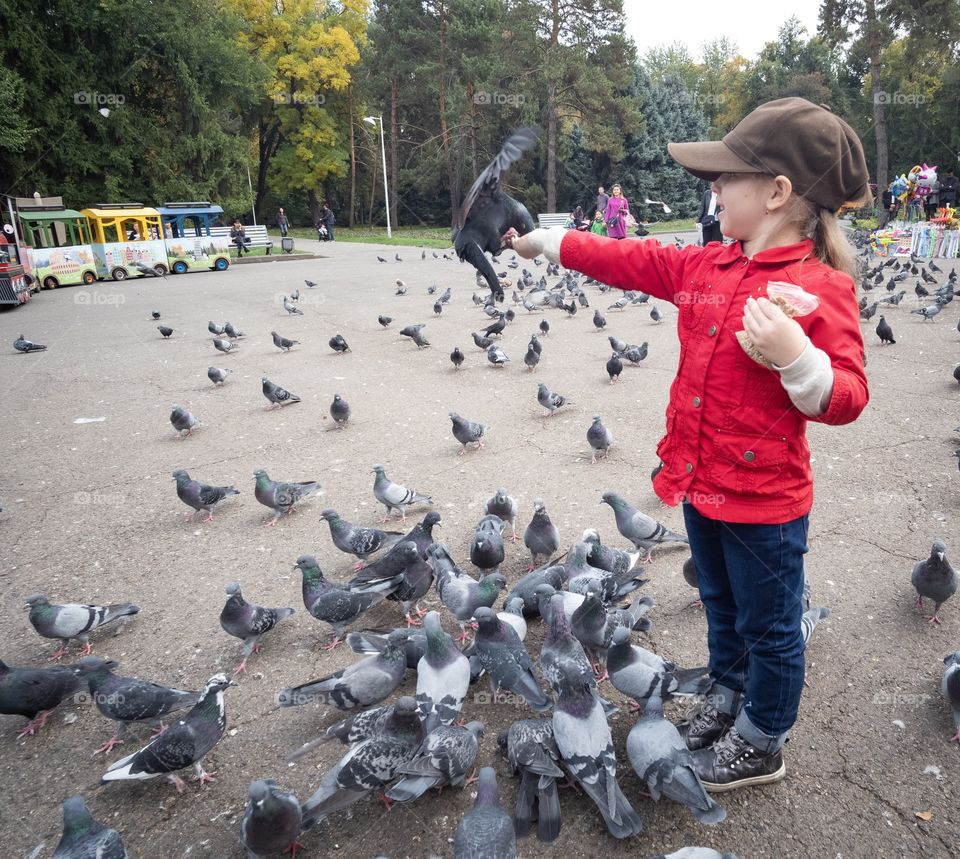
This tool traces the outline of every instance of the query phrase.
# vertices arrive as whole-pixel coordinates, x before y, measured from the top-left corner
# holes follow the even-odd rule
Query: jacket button
[[[701,398],[700,400],[699,396],[694,396],[692,400],[693,406],[695,407],[699,407],[701,403]]]
[[[754,461],[755,457],[755,452],[748,450],[743,453],[743,458],[747,461]]]
[[[709,336],[713,336],[715,335],[717,330],[717,326],[715,325],[711,325],[709,329]]]
[[[686,463],[685,469],[687,473],[691,473],[693,470],[693,464],[688,462],[689,463]]]

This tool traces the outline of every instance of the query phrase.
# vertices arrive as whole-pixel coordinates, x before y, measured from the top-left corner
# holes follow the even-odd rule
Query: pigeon
[[[432,504],[432,498],[398,484],[393,483],[386,475],[382,465],[376,464],[371,469],[376,474],[373,491],[377,501],[385,506],[386,514],[383,521],[387,521],[393,510],[400,510],[402,517],[405,522],[405,507],[418,503]]]
[[[593,318],[593,323],[597,330],[601,330],[606,327],[607,322],[604,316],[600,313],[599,309],[595,309],[595,312]]]
[[[405,640],[400,631],[395,631],[390,634],[387,647],[381,652],[362,659],[343,669],[325,677],[283,690],[278,699],[281,707],[286,708],[311,703],[331,705],[341,710],[346,710],[378,704],[390,696],[403,682],[406,672]]]
[[[874,303],[860,311],[860,316],[863,320],[868,321],[873,317],[877,310],[879,302],[874,302]]]
[[[504,523],[496,514],[486,514],[477,526],[470,549],[470,560],[473,565],[484,571],[497,570],[504,560],[504,548],[502,538]]]
[[[24,607],[29,607],[29,621],[41,637],[61,640],[61,647],[49,658],[59,661],[66,653],[70,640],[75,639],[82,643],[81,655],[86,656],[91,652],[91,646],[87,637],[90,632],[124,617],[135,615],[140,611],[138,606],[128,603],[113,604],[105,606],[84,604],[51,604],[47,596],[42,594],[35,594],[26,598]]]
[[[244,332],[235,327],[229,321],[224,323],[224,333],[231,339],[239,339],[245,336]]]
[[[403,803],[411,802],[433,788],[441,789],[447,785],[460,786],[467,784],[467,775],[475,761],[479,750],[479,740],[484,732],[484,724],[473,720],[464,726],[452,725],[441,725],[428,733],[416,755],[411,761],[401,766],[396,772],[403,777],[385,793],[387,800]]]
[[[702,825],[716,825],[726,819],[726,812],[706,792],[696,772],[690,752],[675,725],[664,717],[662,699],[654,693],[648,700],[643,715],[628,733],[626,748],[627,755],[637,775],[645,782],[652,797],[657,800],[665,796],[686,806]]]
[[[652,547],[669,541],[689,544],[687,537],[676,533],[654,519],[637,510],[624,499],[612,492],[605,492],[600,502],[609,504],[615,513],[617,529],[622,536],[647,553],[642,563],[650,563]]]
[[[23,353],[27,353],[39,351],[44,351],[48,348],[44,345],[33,342],[24,338],[23,334],[20,334],[14,342],[14,347],[16,351]],[[173,333],[171,328],[169,333]],[[164,336],[170,336],[165,334]]]
[[[539,328],[543,336],[548,336],[550,328],[549,322],[543,318],[539,324]]]
[[[300,344],[300,341],[293,340],[283,337],[274,331],[270,331],[274,345],[282,351],[286,352],[291,350],[293,346]]]
[[[610,571],[591,565],[588,559],[595,546],[586,542],[578,542],[574,547],[567,560],[568,588],[572,593],[585,595],[590,588],[596,588],[603,603],[608,604],[620,601],[641,587],[647,580],[642,578],[643,567],[634,573],[633,568],[640,554],[631,555],[625,552],[626,560],[621,560],[615,571]],[[606,560],[612,560],[612,556],[607,556]],[[611,553],[616,550],[606,549]]]
[[[400,257],[398,253],[395,253],[395,260],[398,262],[402,262],[402,258]]]
[[[402,280],[397,280],[397,288],[395,292],[395,296],[404,296],[407,292],[407,288]]]
[[[448,286],[440,297],[439,301],[443,304],[447,304],[451,300],[452,294],[452,289]]]
[[[831,613],[829,609],[825,607],[814,607],[806,610],[801,617],[801,629],[804,645],[808,643],[813,633],[820,621],[829,617]]]
[[[297,395],[274,383],[264,376],[262,379],[262,391],[264,396],[272,405],[268,408],[280,407],[290,404],[299,403],[300,399]]]
[[[388,532],[377,529],[356,526],[341,518],[335,509],[327,508],[321,512],[321,518],[328,523],[334,545],[341,551],[355,556],[360,559],[354,567],[355,571],[363,569],[366,561],[370,556],[384,549],[388,549],[397,544],[403,535],[399,532]]]
[[[950,704],[955,731],[951,741],[960,742],[960,650],[947,655],[944,659],[944,670],[941,683],[941,689],[943,696]]]
[[[911,310],[910,313],[916,315],[922,315],[924,322],[931,320],[942,310],[942,304],[936,303],[920,309]]]
[[[207,372],[208,377],[215,386],[220,386],[222,387],[232,370],[219,368],[210,365]]]
[[[134,267],[145,277],[161,277],[166,279],[166,274],[162,266],[155,268],[147,265],[139,261],[134,263]]]
[[[223,693],[227,687],[239,685],[222,674],[216,674],[209,679],[198,701],[186,715],[138,751],[112,764],[101,778],[100,784],[120,780],[146,780],[166,774],[179,793],[185,789],[184,781],[175,775],[176,771],[192,765],[201,784],[214,780],[215,773],[206,773],[200,762],[222,737],[226,723]]]
[[[279,789],[275,781],[267,779],[251,782],[248,791],[248,800],[241,826],[241,843],[253,857],[265,857],[283,852],[295,854],[297,849],[304,847],[297,840],[301,830],[302,820],[301,804],[293,794]]]
[[[393,320],[390,316],[378,315],[378,321],[381,326],[385,328],[389,327]]]
[[[566,404],[573,404],[572,401],[561,395],[551,392],[544,383],[540,382],[538,386],[537,400],[540,405],[547,409],[547,417],[552,416],[556,410]]]
[[[662,316],[655,306],[650,309],[650,316],[654,323],[657,324],[662,320]]]
[[[308,829],[331,814],[363,798],[375,789],[382,788],[395,778],[400,767],[412,760],[420,748],[424,738],[424,732],[417,713],[416,703],[412,697],[406,696],[398,700],[376,734],[354,745],[338,763],[323,776],[319,788],[303,806],[303,828]]]
[[[502,368],[510,359],[500,347],[494,344],[489,347],[487,351],[487,361],[497,368]]]
[[[429,347],[431,344],[419,330],[412,334],[411,338],[418,348],[418,350]]]
[[[299,288],[292,292],[289,297],[292,302],[298,302],[300,297],[300,292]]]
[[[302,555],[297,559],[294,569],[299,569],[303,577],[302,588],[302,596],[304,605],[309,614],[318,620],[328,623],[331,627],[334,640],[323,648],[331,651],[341,642],[345,628],[371,607],[386,598],[384,593],[376,591],[360,593],[349,590],[341,585],[327,581],[314,556]]]
[[[425,613],[418,609],[419,600],[425,596],[433,582],[433,569],[421,554],[415,541],[403,538],[400,543],[383,557],[356,574],[346,585],[349,590],[360,593],[374,591],[383,593],[387,598],[402,603],[408,627],[420,625],[413,616],[414,610],[420,617]]]
[[[317,283],[307,279],[305,279],[304,282],[307,287],[311,289],[312,289],[318,286],[318,284]]]
[[[539,363],[540,359],[540,352],[533,348],[531,343],[526,352],[524,358],[524,362],[530,371],[533,371]]]
[[[491,338],[481,335],[475,332],[470,332],[476,346],[480,349],[487,350],[493,346],[494,342]]]
[[[213,334],[219,336],[223,335],[225,332],[224,326],[218,324],[212,321],[208,321],[208,331]]]
[[[593,670],[584,650],[582,643],[574,636],[568,616],[564,608],[564,595],[555,591],[549,598],[550,609],[548,613],[547,628],[541,649],[540,663],[543,676],[556,696],[559,692],[566,676],[570,676],[575,669],[579,673],[584,683],[596,691],[596,683]]]
[[[505,314],[500,314],[498,319],[493,323],[484,329],[484,336],[491,337],[496,335],[501,336],[507,324]]]
[[[294,608],[266,608],[248,603],[243,596],[238,582],[231,582],[224,587],[228,597],[220,615],[220,625],[228,634],[240,639],[244,642],[242,661],[233,672],[235,676],[246,671],[246,663],[251,654],[259,651],[260,647],[259,640],[278,623],[294,613]]]
[[[163,325],[157,326],[156,328],[161,334],[164,339],[168,338],[174,333],[174,329]]]
[[[506,586],[506,578],[499,571],[484,576],[478,581],[454,568],[452,571],[438,570],[435,561],[434,566],[437,591],[442,603],[447,607],[458,622],[461,629],[460,642],[466,641],[465,623],[474,617],[479,608],[492,606],[501,592]],[[449,554],[445,546],[439,544],[430,549],[429,554],[431,558],[446,555],[449,559]]]
[[[86,656],[73,667],[80,680],[88,686],[91,698],[103,716],[119,724],[119,728],[111,738],[95,751],[94,755],[112,750],[115,745],[121,744],[128,725],[135,722],[161,721],[165,714],[196,705],[201,693],[181,690],[134,678],[116,676],[111,672],[119,666],[116,662],[93,656]]]
[[[646,614],[655,603],[652,597],[645,597],[637,600],[625,609],[608,609],[603,605],[597,586],[591,585],[584,595],[584,601],[574,612],[571,618],[571,629],[574,635],[585,648],[598,655],[598,682],[607,679],[608,671],[606,667],[607,651],[612,643],[615,631],[620,627],[635,630],[647,630],[651,626]]]
[[[433,309],[434,313],[438,316],[442,314],[443,305],[439,300],[434,302]]]
[[[637,365],[647,357],[648,353],[648,344],[645,342],[638,346],[632,346],[623,352],[623,357],[626,358],[631,364]]]
[[[613,574],[619,578],[634,569],[640,557],[640,553],[633,553],[607,546],[601,544],[599,533],[594,529],[586,529],[583,533],[581,540],[587,545],[588,552],[586,560],[589,565],[596,568]]]
[[[535,499],[533,503],[534,510],[533,515],[524,532],[524,543],[531,554],[531,559],[527,572],[533,571],[540,556],[548,559],[558,551],[560,543],[559,532],[550,519],[542,499]]]
[[[474,647],[479,661],[489,678],[494,694],[504,691],[521,698],[534,710],[541,712],[549,710],[551,705],[533,673],[533,664],[527,651],[516,632],[511,626],[502,622],[491,608],[481,607],[475,611],[478,626]]]
[[[424,617],[424,628],[426,635],[426,650],[417,667],[417,687],[416,698],[421,718],[428,732],[438,725],[451,725],[458,717],[470,683],[470,661],[455,647],[451,638],[442,628],[439,615],[436,611],[430,611]]]
[[[625,296],[609,306],[608,306],[607,310],[622,310],[626,307],[630,300],[630,299]]]
[[[382,257],[378,255],[377,256],[378,261],[382,263],[386,263],[388,261]]]
[[[151,312],[151,316],[154,321],[159,321],[161,317],[161,312],[155,310]]]
[[[320,483],[313,481],[306,481],[294,483],[272,481],[264,469],[257,469],[253,475],[256,481],[254,494],[258,502],[274,510],[274,515],[266,524],[271,526],[279,520],[282,515],[291,513],[299,501],[321,490]]]
[[[332,418],[338,428],[342,428],[346,426],[350,416],[350,408],[348,403],[343,399],[339,393],[335,393],[334,398],[329,410]]]
[[[283,296],[283,307],[286,312],[290,315],[303,315],[303,311],[301,310],[286,297],[288,296]]]
[[[32,735],[44,725],[51,711],[63,701],[75,694],[82,685],[72,668],[62,667],[37,668],[29,667],[10,667],[0,660],[0,714],[24,716],[30,720],[18,735],[18,739],[28,735]]]
[[[501,177],[523,153],[533,147],[540,133],[540,128],[530,127],[517,130],[510,136],[496,156],[477,178],[467,193],[452,235],[455,251],[460,260],[469,262],[485,280],[491,291],[491,298],[502,301],[504,297],[503,289],[491,264],[484,254],[496,255],[501,249],[504,235],[509,231],[522,236],[534,229],[534,223],[529,213],[523,205],[501,190]]]
[[[480,770],[476,801],[471,811],[466,814],[457,827],[453,845],[453,859],[516,859],[516,837],[512,819],[499,803],[496,773],[492,767],[485,767]]]
[[[601,421],[601,415],[594,414],[591,426],[587,429],[587,439],[592,451],[591,464],[596,464],[598,452],[605,458],[608,456],[608,451],[613,442],[613,436],[609,429],[605,427]]]
[[[958,585],[958,576],[946,557],[946,545],[939,539],[933,542],[929,558],[919,562],[914,566],[911,577],[912,583],[917,592],[916,606],[922,613],[924,596],[934,601],[934,612],[928,619],[932,623],[940,624],[938,615],[940,606],[954,594]]]
[[[118,833],[95,820],[81,795],[74,795],[63,802],[63,834],[51,859],[127,859],[128,855]]]
[[[520,773],[520,781],[513,817],[514,830],[518,837],[526,837],[536,820],[538,841],[551,844],[558,837],[561,828],[560,807],[557,782],[564,774],[559,766],[560,754],[554,739],[552,719],[515,720],[508,730],[498,736],[498,746],[509,762],[514,773]]]
[[[239,350],[239,346],[235,342],[216,337],[215,336],[212,340],[215,349],[225,354],[229,354],[231,352]]]
[[[382,631],[378,630],[351,632],[346,636],[346,642],[354,652],[368,654],[381,653],[388,645],[388,636],[393,630]],[[420,660],[426,652],[426,634],[421,628],[399,628],[399,632],[406,636],[406,642],[404,646],[408,669],[417,670]]]
[[[536,352],[538,356],[542,354],[542,346],[536,333],[531,335],[529,342],[528,348],[532,349]]]
[[[698,575],[693,557],[692,556],[684,562],[682,569],[682,574],[687,584],[695,589],[699,590],[699,582]],[[702,607],[702,602],[698,597],[687,607]]]
[[[461,443],[461,449],[458,454],[462,456],[466,451],[467,445],[475,443],[478,449],[482,449],[484,445],[482,438],[488,427],[484,425],[465,419],[455,412],[449,412],[448,415],[452,422],[452,432],[457,441]]]
[[[527,573],[519,579],[515,583],[505,599],[505,605],[518,599],[522,602],[524,617],[540,616],[539,605],[539,598],[536,592],[538,587],[545,584],[549,586],[552,590],[559,591],[566,580],[566,566],[558,565],[548,565]]]
[[[341,334],[338,333],[329,340],[328,344],[333,351],[339,354],[343,354],[351,350],[349,346]]]
[[[510,524],[512,532],[510,539],[512,543],[519,539],[516,533],[517,503],[515,499],[507,494],[505,489],[501,488],[486,502],[485,513],[497,516],[504,522]]]
[[[191,435],[193,430],[201,422],[192,413],[175,404],[172,408],[170,416],[170,421],[177,432],[178,438],[184,438]]]
[[[464,361],[464,353],[456,346],[450,355],[450,359],[456,369],[459,369]]]
[[[881,314],[878,324],[876,328],[876,332],[882,344],[896,344],[892,330],[890,326],[885,320],[884,316]]]
[[[177,495],[182,502],[194,510],[193,514],[186,514],[188,518],[195,518],[197,514],[202,511],[207,513],[206,521],[213,521],[212,508],[225,498],[241,494],[232,486],[215,487],[203,484],[190,478],[189,474],[184,469],[178,469],[172,473],[172,477],[176,482]]]
[[[639,834],[643,830],[642,822],[616,782],[616,759],[610,730],[604,710],[588,680],[576,666],[561,665],[561,672],[558,679],[553,718],[554,738],[562,759],[568,772],[597,806],[611,835],[617,838],[625,838]]]

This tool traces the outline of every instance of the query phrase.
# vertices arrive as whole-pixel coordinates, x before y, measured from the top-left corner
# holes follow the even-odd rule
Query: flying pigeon
[[[558,551],[560,543],[560,538],[558,530],[553,524],[546,510],[542,499],[535,499],[533,503],[534,513],[524,532],[524,543],[531,554],[531,559],[527,572],[533,571],[540,556],[548,559]]]
[[[484,725],[476,720],[463,725],[440,725],[428,733],[415,757],[396,771],[401,778],[384,794],[387,800],[404,803],[411,802],[433,788],[441,789],[447,785],[462,786],[468,783],[467,775],[475,762],[479,749],[479,740],[484,731]]]
[[[272,340],[275,346],[285,352],[290,351],[294,345],[299,345],[300,341],[293,340],[283,337],[274,331],[271,331]]]
[[[930,557],[915,564],[912,572],[911,581],[917,592],[916,606],[922,613],[924,596],[934,602],[934,613],[927,619],[932,623],[940,624],[938,614],[940,606],[956,592],[958,584],[958,576],[946,557],[946,545],[939,539],[933,542]]]
[[[596,464],[598,452],[605,458],[608,456],[608,450],[613,442],[613,436],[609,429],[602,424],[600,415],[595,414],[591,425],[587,431],[587,439],[592,451],[592,455],[591,464]]]
[[[624,499],[615,493],[605,492],[600,503],[608,503],[615,513],[617,528],[622,536],[647,553],[642,563],[650,563],[652,548],[665,542],[676,542],[689,544],[687,537],[672,531],[651,517],[637,510]]]
[[[127,859],[128,856],[118,832],[95,821],[82,796],[74,795],[63,802],[63,833],[52,859]]]
[[[457,441],[461,443],[461,449],[457,455],[462,455],[466,452],[467,444],[476,444],[478,449],[484,448],[482,438],[487,428],[486,426],[463,418],[455,412],[449,412],[448,415],[452,422],[452,432]]]
[[[473,807],[458,825],[453,844],[453,859],[516,859],[516,837],[512,819],[499,803],[496,773],[492,767],[484,767],[480,771],[476,802]]]
[[[432,499],[413,490],[392,482],[385,474],[383,466],[377,464],[371,467],[376,476],[373,489],[376,499],[386,507],[386,515],[382,521],[386,522],[393,510],[400,510],[402,518],[405,522],[405,507],[417,503],[433,504]]]
[[[46,350],[48,348],[44,345],[38,344],[24,338],[23,334],[20,334],[14,342],[14,347],[16,351],[23,353],[27,353]],[[172,329],[170,329],[170,333],[172,333]]]
[[[248,791],[248,800],[241,826],[241,843],[253,857],[265,857],[288,851],[293,855],[303,846],[297,841],[302,825],[301,805],[293,794],[279,789],[275,781],[267,779],[251,782]]]
[[[194,514],[186,514],[188,518],[195,518],[197,514],[202,511],[207,513],[206,521],[213,521],[212,508],[223,499],[241,493],[232,486],[215,487],[203,484],[190,478],[189,474],[184,469],[178,469],[171,474],[176,483],[177,495],[182,502],[194,510]]]
[[[175,404],[172,408],[170,416],[170,421],[177,432],[178,438],[184,438],[192,434],[193,429],[201,422],[192,413]]]
[[[284,405],[299,403],[300,399],[297,395],[272,382],[265,376],[261,378],[262,386],[262,391],[264,396],[271,405],[267,408],[281,407]]]
[[[276,523],[282,515],[291,513],[296,505],[300,500],[320,491],[321,487],[319,483],[312,481],[307,481],[294,483],[276,482],[271,480],[265,470],[257,469],[253,475],[256,481],[255,494],[257,501],[273,510],[275,515],[265,524],[272,525]]]
[[[24,716],[30,720],[18,735],[18,739],[28,735],[32,735],[44,725],[51,711],[80,688],[81,682],[72,668],[64,667],[35,668],[31,667],[10,667],[0,660],[0,714]]]
[[[25,604],[30,608],[29,621],[41,637],[61,640],[61,647],[49,658],[59,661],[66,653],[70,640],[75,639],[82,643],[81,656],[89,655],[91,648],[87,634],[97,629],[124,617],[137,614],[140,610],[136,605],[125,603],[104,606],[84,604],[51,604],[46,595],[37,594],[26,597]]]
[[[231,582],[224,587],[228,597],[220,615],[220,626],[229,634],[244,641],[243,659],[234,671],[234,675],[246,672],[246,661],[251,654],[259,651],[261,637],[271,630],[281,621],[294,613],[294,608],[266,608],[248,603],[243,596],[238,582]]]
[[[560,756],[553,734],[553,725],[550,719],[514,721],[508,730],[498,737],[498,746],[507,758],[514,772],[521,775],[513,817],[514,828],[518,838],[527,836],[536,820],[538,841],[551,844],[558,836],[561,828],[560,809],[557,780],[565,776],[559,766]]]
[[[228,376],[233,370],[218,368],[210,365],[207,372],[208,377],[215,386],[223,386]]]

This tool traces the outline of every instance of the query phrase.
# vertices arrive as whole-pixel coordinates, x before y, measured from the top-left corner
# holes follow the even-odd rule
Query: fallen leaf
[[[919,812],[915,812],[915,817],[916,817],[924,821],[930,821],[934,814],[930,811],[921,811]]]

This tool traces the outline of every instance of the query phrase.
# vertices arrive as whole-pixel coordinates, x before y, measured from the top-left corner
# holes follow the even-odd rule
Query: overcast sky
[[[752,60],[766,42],[774,40],[781,25],[792,16],[796,16],[811,34],[815,33],[820,0],[781,0],[769,4],[759,3],[755,0],[716,0],[712,3],[701,0],[688,0],[676,3],[652,3],[645,0],[624,0],[627,33],[633,37],[641,57],[651,48],[676,42],[685,43],[694,59],[699,59],[701,45],[707,41],[724,35],[737,44],[740,54]]]

